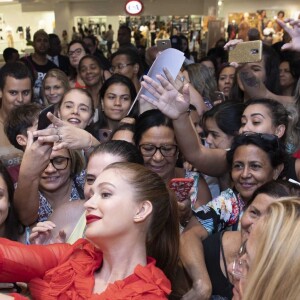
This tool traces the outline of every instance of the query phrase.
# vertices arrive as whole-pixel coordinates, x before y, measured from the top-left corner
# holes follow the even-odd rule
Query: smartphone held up
[[[229,55],[228,62],[245,63],[258,62],[262,60],[262,42],[261,40],[258,40],[254,41],[242,42],[236,45],[229,48]]]

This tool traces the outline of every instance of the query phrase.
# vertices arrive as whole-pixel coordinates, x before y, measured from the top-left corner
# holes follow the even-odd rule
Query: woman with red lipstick
[[[2,239],[0,243],[0,281],[18,281],[29,282],[31,296],[36,300],[65,299],[129,299],[145,299],[154,300],[167,299],[171,291],[171,286],[167,276],[171,277],[176,266],[179,243],[179,234],[177,208],[176,201],[171,197],[162,179],[155,173],[140,165],[129,163],[116,163],[107,167],[98,177],[92,187],[93,195],[85,204],[86,210],[87,228],[85,233],[87,239],[80,239],[74,245],[64,244],[57,244],[44,246],[34,245],[28,246]]]

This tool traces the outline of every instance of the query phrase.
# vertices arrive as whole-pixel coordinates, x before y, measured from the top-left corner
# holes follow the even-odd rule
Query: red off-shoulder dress
[[[101,266],[103,257],[102,252],[98,250],[90,243],[84,239],[80,239],[74,245],[64,244],[54,244],[45,246],[37,245],[25,245],[5,239],[0,238],[0,282],[29,282],[29,288],[33,299],[42,300],[81,300],[85,299],[92,300],[132,300],[136,299],[155,300],[167,299],[167,295],[171,292],[171,286],[169,281],[161,270],[155,266],[155,260],[149,257],[147,266],[138,265],[135,269],[133,274],[123,279],[108,285],[107,289],[102,294],[93,294],[94,280],[94,272]],[[19,296],[15,299],[22,299]]]

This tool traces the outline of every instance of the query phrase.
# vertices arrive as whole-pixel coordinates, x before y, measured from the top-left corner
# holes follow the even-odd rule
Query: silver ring
[[[62,142],[63,138],[62,140],[62,135],[58,135],[58,143]]]

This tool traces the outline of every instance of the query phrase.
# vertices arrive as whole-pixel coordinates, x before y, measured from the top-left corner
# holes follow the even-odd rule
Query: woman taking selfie
[[[87,239],[81,239],[73,245],[65,244],[57,244],[44,246],[34,245],[27,246],[1,239],[1,271],[0,280],[30,282],[30,292],[34,299],[83,299],[166,299],[171,290],[170,282],[161,270],[168,276],[172,273],[177,262],[178,240],[179,233],[176,203],[172,200],[164,183],[158,175],[142,166],[135,164],[125,162],[109,165],[98,177],[92,187],[93,195],[85,204],[87,227],[85,234]]]

